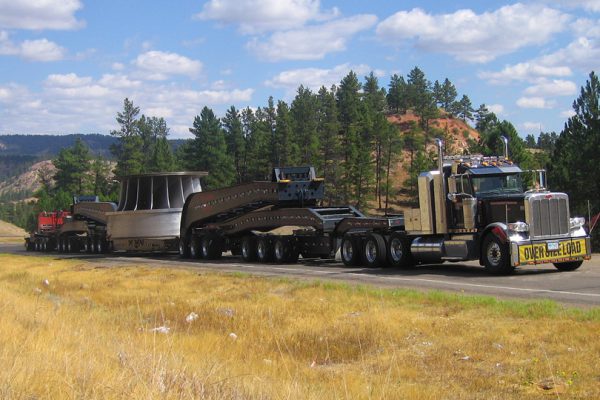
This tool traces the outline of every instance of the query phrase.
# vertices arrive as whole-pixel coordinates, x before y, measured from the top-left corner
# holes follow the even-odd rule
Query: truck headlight
[[[570,218],[570,230],[576,230],[582,227],[585,223],[585,219],[582,217],[577,217],[573,218]]]
[[[510,224],[509,222],[507,226],[509,231],[516,232],[528,232],[529,230],[529,225],[524,222],[519,221],[511,223]]]

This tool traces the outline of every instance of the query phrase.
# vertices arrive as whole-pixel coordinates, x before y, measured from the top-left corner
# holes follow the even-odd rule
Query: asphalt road
[[[317,260],[302,260],[297,264],[282,265],[276,264],[243,263],[239,257],[225,256],[220,261],[182,260],[175,255],[160,255],[148,254],[143,257],[128,255],[89,255],[83,254],[73,255],[53,253],[58,258],[78,258],[87,260],[105,267],[116,267],[134,264],[138,265],[235,272],[240,272],[264,276],[271,276],[338,281],[354,284],[366,284],[382,287],[427,290],[433,289],[471,294],[489,295],[501,298],[549,299],[565,304],[583,306],[600,306],[600,256],[597,255],[574,272],[559,272],[551,265],[546,265],[517,269],[512,276],[490,276],[476,262],[458,263],[448,263],[437,265],[421,265],[408,270],[353,268],[346,267],[340,262]],[[40,255],[25,251],[22,245],[12,244],[0,244],[0,252],[27,255]]]

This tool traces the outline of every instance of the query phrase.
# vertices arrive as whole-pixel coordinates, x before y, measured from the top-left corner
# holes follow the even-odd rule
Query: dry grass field
[[[5,221],[0,220],[0,240],[4,243],[23,243],[25,235],[26,235],[26,231],[16,226]]]
[[[425,293],[316,282],[293,281],[199,271],[136,267],[107,268],[80,260],[58,260],[51,257],[0,255],[0,399],[27,399],[338,399],[535,399],[540,398],[581,399],[600,398],[600,309],[568,309],[550,302],[525,303],[431,292]]]

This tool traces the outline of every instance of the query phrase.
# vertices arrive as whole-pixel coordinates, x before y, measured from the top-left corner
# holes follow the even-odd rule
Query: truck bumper
[[[585,260],[591,259],[591,248],[589,235],[583,237],[570,237],[541,240],[528,240],[510,241],[511,264],[514,266],[531,265],[546,263],[558,263]]]

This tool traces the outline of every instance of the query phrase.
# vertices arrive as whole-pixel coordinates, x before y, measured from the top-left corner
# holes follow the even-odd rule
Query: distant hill
[[[111,144],[115,143],[117,139],[111,136],[98,134],[70,134],[68,135],[0,135],[0,156],[7,155],[22,155],[33,156],[43,158],[49,158],[53,157],[63,148],[72,146],[78,137],[89,147],[92,154],[107,158],[111,157],[109,148]]]
[[[66,135],[0,135],[0,157],[7,156],[31,156],[39,160],[53,158],[63,148],[72,146],[78,137],[89,147],[92,154],[96,156],[101,156],[107,159],[113,158],[110,150],[110,146],[117,142],[117,138],[109,135],[95,134],[70,134]],[[177,148],[186,140],[180,139],[169,140],[174,150]]]

